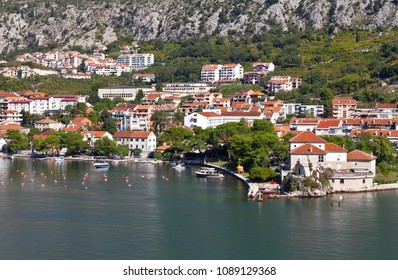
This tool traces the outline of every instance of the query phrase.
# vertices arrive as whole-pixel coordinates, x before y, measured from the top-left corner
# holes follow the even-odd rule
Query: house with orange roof
[[[241,102],[231,102],[230,110],[228,110],[232,112],[237,111],[241,111],[246,112],[250,111],[253,106],[251,103]]]
[[[188,102],[183,104],[180,107],[181,111],[186,115],[197,111],[199,110],[208,109],[209,107],[209,105],[205,102],[191,102],[193,103]]]
[[[231,105],[231,98],[227,97],[223,97],[225,98],[216,98],[214,99],[212,104],[211,105],[214,109],[225,108],[229,108]]]
[[[63,131],[68,132],[78,132],[83,130],[87,130],[92,126],[92,122],[88,118],[82,117],[77,117],[71,121],[65,128],[62,128]]]
[[[150,83],[154,81],[155,81],[155,75],[151,73],[133,73],[132,76],[133,80],[140,80],[140,78],[142,82]]]
[[[398,105],[395,103],[376,103],[374,109],[378,112],[397,112],[398,110]]]
[[[166,95],[163,99],[164,103],[169,104],[175,104],[177,105],[181,103],[181,98],[173,96],[174,95]]]
[[[155,151],[157,146],[156,145],[156,136],[153,132],[149,131],[117,131],[113,137],[117,144],[124,145],[128,146],[131,152],[132,150],[139,149],[144,152],[148,152]]]
[[[160,93],[150,93],[143,98],[141,103],[144,105],[153,105],[157,103],[162,100],[162,97]]]
[[[290,124],[291,130],[302,131],[314,131],[321,119],[319,118],[298,118],[294,117],[290,120]]]
[[[272,76],[270,80],[268,82],[268,91],[270,92],[274,92],[276,93],[282,91],[288,92],[298,88],[301,84],[302,83],[302,79],[300,78],[288,76]]]
[[[253,64],[252,63],[253,70],[258,72],[262,71],[267,73],[272,72],[275,70],[275,65],[271,62],[257,62]]]
[[[150,120],[153,113],[157,108],[155,105],[140,105],[132,104],[122,103],[117,105],[114,109],[108,112],[111,117],[118,120],[118,130],[122,131],[131,130],[149,130],[150,126]]]
[[[337,119],[344,118],[350,118],[351,114],[355,112],[357,107],[357,102],[353,99],[334,99],[332,100],[333,112],[333,118],[339,118]]]
[[[21,124],[23,120],[22,115],[20,112],[11,110],[1,110],[0,113],[0,123],[3,124],[8,124],[6,123],[13,124]]]
[[[237,80],[238,79],[242,79],[244,70],[242,65],[238,64],[226,64],[222,65],[218,64],[209,64],[203,66],[201,72],[201,80],[202,82],[211,83],[222,81],[228,82]]]
[[[188,98],[187,101],[190,102],[201,102],[209,104],[207,105],[212,105],[215,99],[220,98],[222,98],[222,94],[218,92],[199,92],[201,93],[196,93]]]
[[[242,65],[238,64],[225,64],[221,67],[220,72],[220,80],[229,81],[234,81],[239,79],[243,79],[243,77],[244,69]]]
[[[243,82],[247,84],[265,84],[266,80],[266,75],[270,72],[274,71],[275,67],[275,65],[271,62],[259,62],[252,64],[253,69],[251,70],[253,71],[246,72],[244,73]]]
[[[64,126],[63,124],[54,120],[46,118],[46,119],[39,120],[35,122],[34,126],[41,131],[51,129],[57,131],[61,130]]]
[[[47,129],[49,130],[45,130],[36,135],[33,136],[33,139],[43,139],[43,140],[47,138],[48,136],[54,132],[56,131],[52,129]]]
[[[392,142],[394,146],[397,146],[398,144],[398,130],[394,130],[376,129],[353,129],[349,132],[349,136],[354,139],[357,138],[358,135],[366,134],[367,133],[374,137],[380,136],[384,136]]]
[[[255,92],[251,90],[242,90],[236,93],[232,96],[231,102],[238,102],[251,103],[252,101],[252,99],[251,94]]]
[[[290,127],[290,125],[288,124],[275,124],[274,126],[274,130],[277,134],[280,139],[288,133],[290,133],[291,132]]]
[[[339,146],[333,143],[329,143],[319,136],[312,132],[308,131],[304,131],[289,140],[289,162],[285,169],[281,173],[282,178],[291,172],[296,175],[306,177],[313,176],[314,171],[318,170],[322,173],[326,169],[330,169],[332,174],[330,181],[332,187],[334,191],[352,191],[370,188],[373,186],[373,180],[376,173],[376,157],[370,154],[357,150],[350,152]]]
[[[220,72],[222,65],[216,64],[207,64],[209,65],[204,65],[201,70],[201,81],[207,83],[213,83],[219,80],[220,80]]]
[[[244,72],[243,79],[243,83],[248,84],[265,84],[266,80],[266,72],[262,71],[247,71],[249,72]]]
[[[320,119],[320,120],[316,127],[315,128],[315,134],[318,135],[322,136],[323,135],[340,136],[344,135],[344,133],[342,125],[342,121],[338,119]]]
[[[21,125],[17,124],[1,124],[0,127],[0,133],[5,133],[9,130],[19,130],[23,133],[28,134],[30,130],[29,128],[22,127]]]
[[[83,137],[82,140],[88,143],[90,147],[94,147],[94,145],[97,140],[105,138],[105,137],[111,140],[113,140],[113,135],[106,131],[84,131],[81,133]]]
[[[200,127],[204,129],[208,127],[215,127],[221,124],[232,122],[238,122],[242,120],[240,119],[245,119],[248,123],[252,123],[255,120],[260,119],[264,119],[264,115],[262,111],[256,112],[249,111],[251,112],[236,111],[232,112],[228,111],[224,111],[217,109],[213,110],[205,110],[202,112],[195,112],[188,115],[184,117],[184,125],[189,128]]]
[[[274,124],[276,124],[276,123],[279,118],[284,118],[285,115],[283,111],[283,108],[279,107],[265,107],[263,110],[264,115],[264,119],[268,120],[269,121]]]

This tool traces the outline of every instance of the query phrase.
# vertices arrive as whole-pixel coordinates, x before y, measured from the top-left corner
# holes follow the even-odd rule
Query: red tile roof
[[[393,103],[376,103],[376,107],[379,109],[397,109],[397,104]]]
[[[222,65],[204,65],[202,68],[202,70],[216,70]]]
[[[325,143],[325,151],[328,152],[347,152],[347,150],[336,144],[332,143]]]
[[[253,116],[261,116],[262,113],[260,112],[241,112],[243,111],[232,112],[224,111],[226,112],[222,112],[221,115],[224,116],[228,117],[229,116],[240,116],[244,117]]]
[[[377,158],[377,157],[367,153],[360,150],[355,150],[347,154],[347,161],[371,161]]]
[[[323,155],[327,153],[323,150],[313,145],[309,144],[304,144],[290,151],[290,154],[305,154],[303,155],[312,154],[316,154]]]
[[[148,138],[149,136],[152,132],[150,131],[118,131],[114,134],[114,138]]]
[[[305,131],[290,139],[289,143],[325,143],[326,141],[312,132],[308,131]]]
[[[320,120],[320,118],[298,118],[294,117],[290,120],[290,124],[318,124]]]
[[[100,138],[104,136],[107,132],[108,131],[86,131],[82,132],[82,134],[83,136],[89,133],[90,134],[94,136],[96,138]]]
[[[0,125],[0,130],[16,130],[23,129],[23,127],[21,125],[17,124],[8,124],[4,125]]]
[[[58,122],[51,119],[41,119],[43,120],[39,120],[34,123],[38,124],[45,124],[58,123]]]
[[[197,114],[201,115],[207,118],[210,117],[219,117],[220,115],[214,112],[198,112]]]
[[[332,101],[332,105],[355,105],[358,103],[355,100],[351,99],[335,99],[333,100]]]
[[[316,128],[317,129],[329,129],[331,127],[341,127],[342,121],[338,119],[321,119],[318,124]]]

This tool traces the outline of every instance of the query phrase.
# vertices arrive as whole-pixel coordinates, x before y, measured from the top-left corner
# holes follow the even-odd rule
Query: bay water
[[[50,159],[42,161],[26,158],[0,159],[0,260],[64,260],[103,259],[122,260],[231,259],[319,260],[342,259],[398,259],[398,190],[372,193],[342,194],[343,198],[340,205],[331,202],[341,194],[317,199],[269,199],[259,202],[247,198],[247,186],[228,174],[222,179],[197,178],[193,172],[199,167],[187,167],[181,171],[174,170],[165,164],[126,162],[112,163],[108,170],[94,169],[91,162],[65,161],[60,163]]]

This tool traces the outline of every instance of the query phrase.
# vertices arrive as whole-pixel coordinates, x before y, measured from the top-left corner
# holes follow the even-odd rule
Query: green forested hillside
[[[279,98],[301,102],[323,103],[327,105],[335,95],[352,95],[364,105],[376,102],[395,102],[397,98],[396,94],[381,86],[382,81],[388,84],[397,79],[398,71],[398,44],[395,39],[398,34],[398,30],[382,31],[383,30],[367,31],[348,30],[340,32],[332,36],[324,32],[301,31],[295,30],[285,32],[278,28],[274,28],[268,32],[252,36],[243,36],[238,39],[230,37],[210,36],[165,42],[160,40],[153,40],[141,43],[139,52],[150,52],[155,54],[156,64],[146,71],[156,73],[157,83],[197,81],[200,79],[200,71],[203,64],[212,63],[240,63],[249,71],[253,62],[260,61],[272,61],[276,66],[276,71],[271,75],[289,75],[303,78],[303,83],[298,92],[278,94]],[[55,93],[72,93],[95,94],[99,86],[123,84],[131,84],[130,78],[126,75],[122,77],[96,77],[90,81],[72,81],[54,77],[36,77],[21,81],[0,79],[0,89],[7,90],[31,90],[33,83],[40,84],[40,90]],[[128,42],[132,38],[128,37],[108,45],[107,55],[117,57],[119,44]]]

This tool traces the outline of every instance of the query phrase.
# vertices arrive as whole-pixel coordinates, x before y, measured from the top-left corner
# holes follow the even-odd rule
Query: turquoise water
[[[267,200],[258,202],[247,199],[245,185],[228,175],[223,179],[196,178],[193,173],[194,168],[187,168],[182,171],[175,171],[166,165],[127,163],[112,164],[109,170],[94,170],[90,162],[66,162],[59,163],[49,160],[42,162],[29,159],[0,159],[0,259],[172,259],[376,259],[398,259],[398,240],[397,207],[398,191],[354,194],[343,194],[343,203],[331,206],[331,196],[318,199]],[[87,173],[87,179],[83,185],[83,176]],[[104,173],[109,180],[104,181]],[[129,181],[124,180],[129,175]]]

